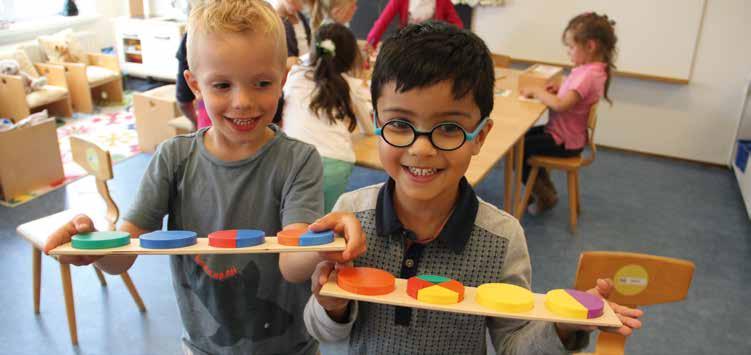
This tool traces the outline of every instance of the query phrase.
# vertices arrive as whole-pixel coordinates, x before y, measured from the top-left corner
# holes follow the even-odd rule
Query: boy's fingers
[[[351,216],[347,216],[342,221],[344,224],[345,231],[344,236],[347,242],[345,249],[342,254],[343,258],[348,261],[353,259],[365,252],[366,247],[361,226],[359,220]]]
[[[309,229],[313,231],[318,232],[325,230],[333,230],[336,232],[342,232],[335,230],[341,217],[341,213],[330,213],[316,221],[309,226]]]
[[[78,215],[72,219],[72,220],[60,227],[51,234],[44,246],[44,253],[48,255],[51,250],[60,245],[70,242],[72,236],[80,232],[87,232],[92,230],[93,223],[91,222],[90,218],[84,215]]]

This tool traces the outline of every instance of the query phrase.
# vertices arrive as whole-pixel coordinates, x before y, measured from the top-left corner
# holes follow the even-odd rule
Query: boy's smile
[[[395,198],[402,200],[406,199],[412,202],[425,203],[451,204],[456,197],[460,180],[464,175],[473,155],[478,153],[493,122],[489,122],[474,140],[465,142],[460,148],[452,151],[443,151],[434,147],[427,136],[419,136],[411,146],[401,148],[390,145],[381,138],[378,145],[380,158],[385,170],[396,182]],[[377,103],[379,128],[391,120],[399,119],[409,122],[421,131],[430,131],[436,124],[453,121],[470,133],[480,123],[480,110],[471,93],[458,100],[453,97],[452,88],[453,81],[444,81],[425,88],[414,88],[402,93],[395,92],[396,85],[393,81],[385,84]]]

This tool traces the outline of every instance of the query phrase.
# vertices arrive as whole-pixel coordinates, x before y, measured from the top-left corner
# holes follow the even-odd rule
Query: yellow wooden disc
[[[548,310],[556,315],[573,318],[582,319],[588,319],[588,310],[583,305],[567,292],[563,289],[556,289],[548,292],[545,297],[545,305]]]
[[[445,288],[439,285],[435,285],[426,287],[419,290],[417,296],[418,301],[434,304],[453,304],[458,303],[459,299],[459,294],[456,292],[447,288]]]
[[[489,283],[481,285],[477,289],[476,302],[484,307],[503,312],[519,313],[528,311],[534,309],[534,298],[532,292],[522,287],[516,285],[500,283]]]

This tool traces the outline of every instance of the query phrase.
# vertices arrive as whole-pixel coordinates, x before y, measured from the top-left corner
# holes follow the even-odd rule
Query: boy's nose
[[[427,156],[431,156],[437,154],[437,149],[433,145],[430,140],[428,136],[424,135],[419,136],[409,148],[409,153],[413,155]]]
[[[232,100],[232,108],[239,110],[246,110],[252,108],[253,104],[253,99],[251,93],[247,90],[241,88],[237,88],[233,93]]]

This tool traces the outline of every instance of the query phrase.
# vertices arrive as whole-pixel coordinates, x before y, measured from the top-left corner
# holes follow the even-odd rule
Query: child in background
[[[142,179],[135,200],[119,229],[137,238],[144,233],[162,229],[163,218],[168,215],[168,230],[191,230],[203,237],[214,231],[229,229],[259,229],[272,236],[281,229],[305,227],[322,214],[321,161],[314,147],[287,137],[271,123],[281,91],[285,69],[286,49],[283,25],[273,9],[264,0],[207,0],[192,9],[188,24],[187,55],[190,69],[184,75],[196,98],[204,100],[212,125],[189,135],[179,136],[166,141],[159,146]],[[184,329],[183,345],[187,354],[317,354],[318,344],[305,330],[301,315],[310,294],[310,285],[286,282],[308,279],[324,256],[317,253],[296,253],[292,254],[178,255],[170,257],[172,279]],[[60,257],[60,262],[80,265],[95,262],[100,269],[117,275],[131,267],[136,256]],[[92,231],[92,222],[87,216],[78,216],[49,237],[45,251],[70,241],[73,234]],[[364,241],[345,232],[349,246],[364,248]],[[347,250],[339,255],[324,255],[336,260],[347,259],[362,251]],[[359,224],[343,219],[342,224],[358,228]],[[158,276],[168,270],[153,270]]]
[[[460,28],[463,28],[463,24],[457,13],[451,0],[390,0],[373,25],[367,37],[367,41],[366,52],[370,55],[377,47],[381,37],[395,16],[399,16],[399,29],[403,28],[408,24],[415,24],[432,19],[443,21],[453,24]]]
[[[287,68],[291,67],[294,63],[297,63],[298,57],[305,55],[310,51],[311,35],[311,30],[308,20],[302,12],[303,6],[302,0],[278,0],[276,7],[276,12],[282,20],[285,29],[287,44]]]
[[[384,43],[376,61],[371,88],[376,117],[379,155],[389,178],[386,183],[363,188],[342,195],[334,208],[335,212],[312,225],[310,229],[327,228],[337,223],[329,218],[351,211],[361,222],[368,239],[367,252],[353,261],[355,266],[380,268],[404,279],[421,274],[446,276],[471,286],[494,282],[510,283],[529,289],[531,272],[529,256],[522,227],[513,217],[478,198],[464,176],[473,155],[478,154],[493,124],[488,117],[493,107],[494,70],[489,51],[481,39],[472,33],[441,22],[410,25]],[[330,262],[321,262],[312,278],[314,295],[306,306],[304,318],[308,332],[321,341],[336,341],[349,337],[349,354],[485,354],[487,330],[497,354],[558,354],[586,347],[592,328],[562,324],[450,313],[347,300],[321,296],[320,289],[336,266]],[[613,305],[625,326],[619,330],[624,336],[640,326],[641,311]],[[594,291],[607,296],[613,283],[601,279]]]
[[[358,61],[359,52],[354,34],[342,25],[333,23],[322,25],[315,37],[317,41],[307,63],[293,66],[288,74],[284,87],[285,105],[283,112],[284,132],[291,137],[299,139],[316,147],[323,160],[325,213],[329,212],[338,198],[345,190],[355,161],[355,157],[351,134],[359,125],[361,133],[372,133],[371,106],[361,80],[348,75]]]
[[[524,152],[523,182],[526,183],[531,168],[526,162],[530,156],[541,155],[564,157],[579,156],[587,142],[587,122],[590,109],[603,97],[611,104],[608,92],[615,59],[617,38],[613,27],[615,23],[606,16],[592,12],[587,12],[571,19],[563,32],[562,39],[568,50],[569,57],[574,67],[560,88],[553,87],[531,89],[520,93],[525,96],[538,99],[551,109],[549,122],[544,126],[533,128],[525,135]],[[557,193],[546,170],[542,168],[533,189],[534,203],[529,204],[528,211],[534,215],[551,208],[558,202]]]
[[[319,27],[324,24],[329,23],[336,23],[348,26],[357,9],[357,0],[318,0],[313,2],[312,11],[311,27],[313,33],[317,33]]]

